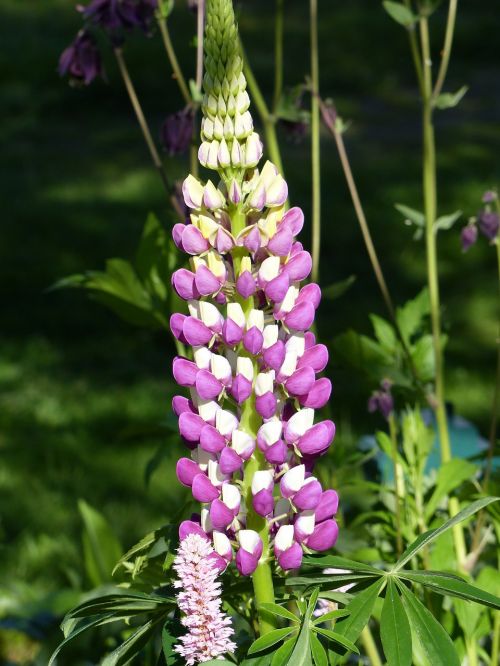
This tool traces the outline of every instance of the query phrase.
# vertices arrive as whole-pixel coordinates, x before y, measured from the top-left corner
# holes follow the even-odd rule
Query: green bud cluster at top
[[[207,7],[205,39],[205,59],[204,94],[202,109],[204,117],[202,122],[201,135],[202,142],[199,151],[200,164],[210,169],[240,172],[257,165],[262,155],[262,145],[259,135],[253,130],[253,121],[249,110],[250,100],[246,89],[247,85],[243,70],[243,63],[240,53],[237,27],[231,0],[208,0]]]

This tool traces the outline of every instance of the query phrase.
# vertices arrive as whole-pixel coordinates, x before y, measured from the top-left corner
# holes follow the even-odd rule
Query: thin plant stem
[[[448,13],[444,44],[442,52],[440,67],[433,90],[432,97],[434,103],[439,94],[441,93],[448,70],[455,29],[457,10],[458,0],[449,0]]]
[[[500,659],[500,611],[496,610],[498,611],[494,611],[494,623],[492,637],[491,660],[492,665],[499,663]]]
[[[374,639],[371,630],[367,624],[362,631],[360,638],[367,656],[369,660],[370,666],[383,666],[383,663],[379,655],[378,649]]]
[[[321,167],[320,144],[320,119],[319,96],[319,56],[318,33],[318,15],[317,0],[310,0],[310,25],[311,73],[311,156],[312,198],[312,267],[311,278],[313,282],[319,282],[319,267],[321,236]]]
[[[173,73],[186,104],[191,104],[192,100],[191,96],[177,58],[170,35],[168,27],[167,19],[158,14],[157,20],[166,52],[173,71]]]
[[[442,464],[450,461],[452,457],[445,402],[444,364],[441,342],[440,301],[437,251],[437,236],[435,228],[435,222],[437,215],[437,184],[435,142],[432,109],[432,63],[430,53],[428,22],[427,17],[421,17],[420,22],[420,31],[423,63],[424,81],[423,116],[423,185],[425,220],[425,237],[428,281],[435,367],[435,388],[434,407],[438,431]],[[462,572],[466,559],[466,548],[462,525],[458,524],[452,528],[458,569]],[[449,497],[449,511],[452,516],[459,512],[459,504],[457,498]]]
[[[140,127],[155,167],[160,175],[164,186],[169,196],[171,196],[171,187],[166,173],[146,120],[124,58],[122,49],[115,46],[114,51],[121,75]]]
[[[394,477],[395,505],[396,531],[396,544],[398,557],[403,553],[403,542],[401,526],[402,526],[401,513],[401,501],[400,484],[399,480],[400,476],[400,466],[398,462],[397,426],[396,420],[394,415],[392,412],[389,416],[389,429],[392,448],[391,452],[393,465]]]
[[[284,0],[276,0],[275,27],[275,69],[274,82],[273,109],[273,113],[276,113],[282,95],[283,83],[283,51],[284,29]]]
[[[415,31],[415,26],[411,25],[408,29],[408,32],[411,52],[415,68],[420,89],[423,94],[423,77],[421,57],[419,50],[418,40]],[[411,0],[404,0],[405,6],[411,11],[413,11],[413,8]]]
[[[197,50],[196,73],[196,86],[199,91],[201,91],[203,75],[203,59],[204,37],[205,7],[205,0],[198,0],[197,15]]]
[[[243,69],[251,96],[263,125],[265,134],[266,144],[270,159],[275,165],[284,177],[284,172],[275,124],[275,119],[269,110],[254,74],[244,50],[242,43],[240,38],[240,49],[243,60]]]

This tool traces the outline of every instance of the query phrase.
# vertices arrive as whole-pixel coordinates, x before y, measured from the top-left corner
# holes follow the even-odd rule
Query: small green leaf
[[[261,603],[258,610],[264,610],[274,615],[276,615],[289,620],[293,622],[298,623],[300,618],[295,615],[290,611],[282,606],[274,603]]]
[[[349,290],[356,280],[356,275],[352,275],[347,278],[343,280],[334,283],[322,289],[322,295],[324,299],[331,300],[337,299]]]
[[[97,615],[80,620],[75,620],[71,621],[71,630],[67,632],[64,632],[65,637],[54,651],[49,661],[48,666],[53,666],[55,659],[63,648],[71,641],[78,636],[90,629],[107,623],[116,621],[120,619],[118,616],[117,618],[113,612],[108,614]]]
[[[405,223],[409,225],[413,224],[419,228],[425,228],[425,217],[423,213],[405,205],[401,204],[395,204],[395,208],[403,215],[405,219]]]
[[[294,647],[296,640],[295,638],[291,638],[284,643],[274,654],[272,659],[271,666],[286,666],[290,663],[289,659]]]
[[[327,654],[323,646],[317,636],[313,632],[310,636],[311,646],[311,651],[313,658],[315,666],[328,666],[328,659]]]
[[[388,666],[411,666],[412,660],[412,643],[410,626],[402,603],[395,584],[391,579],[389,579],[385,598],[381,616],[380,631],[382,643]]]
[[[383,581],[379,580],[356,595],[346,608],[350,613],[350,615],[336,624],[335,628],[336,632],[351,641],[355,642],[370,619],[376,600],[382,588]],[[333,656],[332,666],[339,663],[338,657]]]
[[[314,625],[318,624],[322,624],[334,620],[350,615],[350,611],[346,609],[340,609],[338,610],[333,610],[318,617],[313,621]]]
[[[342,646],[346,650],[359,654],[359,651],[355,644],[344,636],[336,632],[320,627],[316,627],[312,630],[324,636],[330,641],[334,642]]]
[[[447,633],[426,607],[418,600],[416,596],[403,585],[398,585],[402,593],[404,604],[410,623],[418,638],[421,646],[429,661],[432,666],[460,666],[459,659],[452,641]]]
[[[443,464],[439,469],[434,490],[425,508],[425,520],[429,522],[442,499],[443,499],[468,479],[472,478],[477,470],[475,465],[461,458],[455,458]]]
[[[412,337],[421,330],[425,317],[430,313],[430,303],[428,289],[423,289],[415,298],[408,301],[401,307],[397,309],[396,315],[396,319],[402,335],[406,343],[409,344]]]
[[[287,628],[277,629],[265,634],[254,641],[248,650],[248,655],[254,654],[270,647],[281,641],[297,629],[294,627],[285,627]]]
[[[306,611],[303,617],[301,629],[290,657],[289,664],[293,664],[293,666],[311,666],[310,643],[310,620],[314,611],[317,601],[319,592],[319,588],[315,588],[312,593],[309,599]]]
[[[441,93],[435,100],[434,104],[437,108],[442,110],[450,108],[457,106],[462,99],[468,91],[468,86],[463,86],[455,93]]]
[[[462,210],[458,210],[451,214],[439,217],[434,223],[434,231],[437,232],[440,230],[448,230],[452,228],[456,221],[460,218],[462,214]]]
[[[117,648],[103,659],[102,666],[124,666],[145,647],[162,622],[164,622],[164,615],[150,620],[140,627]]]
[[[412,26],[418,19],[408,7],[400,3],[387,0],[382,3],[384,8],[393,20],[406,27]]]
[[[500,498],[496,497],[486,497],[474,502],[447,521],[438,528],[426,532],[419,536],[406,550],[396,563],[392,571],[397,572],[423,548],[440,536],[444,532],[451,528],[455,525],[465,520],[490,504],[499,500]]]
[[[312,566],[325,569],[326,568],[331,568],[344,569],[354,573],[382,575],[383,571],[363,562],[359,562],[343,557],[331,555],[306,555],[303,560],[303,566]]]
[[[84,524],[84,530],[82,535],[85,567],[88,578],[96,587],[111,581],[113,568],[123,552],[121,546],[110,525],[102,514],[81,499],[78,503],[78,508]]]
[[[390,353],[393,353],[397,344],[397,337],[394,329],[392,325],[384,319],[371,313],[370,318],[377,339],[384,350]]]
[[[414,582],[421,584],[431,589],[435,592],[444,595],[448,595],[457,597],[500,610],[500,597],[490,593],[480,588],[470,584],[457,576],[443,572],[423,571],[407,571],[403,570],[398,573],[399,577]]]

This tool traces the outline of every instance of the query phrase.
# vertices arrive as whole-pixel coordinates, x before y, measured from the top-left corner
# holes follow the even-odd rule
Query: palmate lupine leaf
[[[274,630],[258,638],[253,642],[248,651],[248,655],[251,655],[267,649],[272,646],[275,645],[291,634],[292,632],[296,631],[296,627],[292,626]]]
[[[420,584],[431,589],[435,592],[443,595],[447,595],[475,602],[495,609],[500,610],[500,598],[480,588],[470,584],[459,577],[448,573],[431,571],[410,571],[402,570],[398,572],[398,577],[412,582]]]
[[[314,662],[315,666],[328,666],[328,659],[326,651],[321,642],[315,634],[311,632],[311,652]]]
[[[380,632],[382,643],[388,666],[410,666],[412,661],[412,642],[410,626],[405,610],[395,584],[391,579],[389,579],[384,603],[381,616],[380,628]]]
[[[465,520],[482,509],[490,504],[499,500],[500,498],[496,497],[485,497],[474,502],[461,511],[438,528],[426,532],[419,536],[405,551],[393,567],[392,572],[396,573],[423,548],[428,545],[443,533],[457,524]]]

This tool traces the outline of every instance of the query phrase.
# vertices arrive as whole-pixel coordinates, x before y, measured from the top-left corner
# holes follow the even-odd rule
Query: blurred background
[[[82,25],[70,0],[2,0],[0,7],[0,151],[2,218],[0,248],[1,296],[0,359],[0,664],[29,664],[40,653],[40,642],[55,643],[60,616],[93,582],[81,538],[85,507],[94,506],[108,521],[122,550],[128,548],[149,530],[164,523],[181,508],[185,497],[172,472],[182,446],[165,428],[175,387],[169,373],[174,347],[167,331],[152,333],[128,325],[78,291],[46,291],[59,278],[89,269],[102,269],[108,257],[133,258],[148,211],[167,221],[167,204],[161,184],[152,167],[109,48],[102,42],[107,82],[96,80],[89,88],[71,88],[56,72],[59,55]],[[339,114],[350,123],[345,139],[361,196],[393,297],[398,304],[419,293],[426,281],[424,247],[394,208],[395,201],[421,209],[419,102],[405,31],[392,22],[376,0],[319,1],[321,94],[335,99]],[[446,91],[469,85],[469,91],[460,106],[437,114],[440,215],[462,209],[464,221],[478,210],[483,191],[500,184],[500,16],[496,0],[462,0]],[[496,323],[496,269],[494,252],[482,242],[465,255],[460,251],[459,225],[439,239],[444,325],[449,336],[447,366],[448,397],[456,413],[474,422],[482,435],[487,436],[492,393]],[[321,280],[323,287],[355,275],[356,281],[344,297],[322,303],[319,322],[320,337],[327,343],[349,328],[370,333],[369,312],[386,315],[366,254],[331,136],[322,130],[323,226]],[[127,39],[125,55],[155,137],[165,116],[183,106],[158,34],[148,39],[138,33]],[[380,426],[379,417],[367,414],[366,403],[373,386],[334,357],[328,373],[334,383],[333,412],[342,446],[355,446],[360,437]],[[268,101],[273,87],[273,3],[268,0],[238,1],[241,34],[251,63]],[[304,0],[286,0],[285,85],[301,84],[308,73],[308,3]],[[310,211],[309,136],[297,143],[282,126],[279,131],[291,201]],[[186,77],[194,77],[195,18],[179,0],[168,24]],[[433,19],[433,52],[438,59],[446,13],[443,6]],[[189,160],[164,158],[167,172],[178,179],[187,174]],[[309,247],[310,228],[306,226],[303,243]]]

